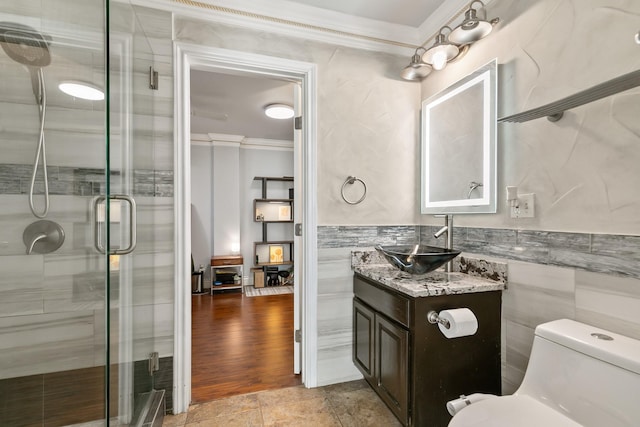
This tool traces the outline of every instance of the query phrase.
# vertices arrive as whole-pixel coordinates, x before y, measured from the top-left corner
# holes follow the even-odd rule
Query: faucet
[[[453,248],[453,215],[443,215],[445,220],[444,226],[435,233],[433,237],[437,239],[446,233],[447,237],[445,244],[445,249],[450,250]],[[453,261],[451,260],[445,264],[445,270],[448,274],[453,271]],[[436,217],[440,217],[437,214]]]

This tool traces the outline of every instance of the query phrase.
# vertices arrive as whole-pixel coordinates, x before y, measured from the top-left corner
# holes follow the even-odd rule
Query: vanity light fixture
[[[421,54],[417,53],[421,50],[426,52],[426,49],[422,47],[418,47],[412,57],[410,64],[403,69],[401,73],[401,77],[406,80],[412,81],[416,81],[421,80],[432,72],[432,67],[422,61]]]
[[[447,64],[462,57],[469,49],[472,44],[486,36],[492,31],[493,26],[500,21],[498,17],[487,22],[483,2],[479,0],[473,0],[464,14],[464,21],[453,30],[448,26],[443,26],[435,37],[434,45],[427,49],[422,46],[417,47],[409,65],[402,70],[401,77],[406,80],[414,81],[423,79],[433,70],[443,70]],[[479,9],[483,9],[485,20],[479,19],[477,16]],[[425,51],[419,59],[418,54],[421,49]],[[449,31],[448,37],[442,33],[445,29]],[[480,3],[481,7],[473,8],[475,3]],[[456,19],[458,15],[451,20]]]
[[[270,104],[265,107],[265,115],[271,118],[276,119],[288,119],[294,117],[294,111],[292,107],[288,105],[284,104]]]
[[[104,93],[101,89],[94,85],[89,83],[78,81],[62,81],[58,86],[59,89],[66,94],[78,98],[95,101],[104,100]]]
[[[447,26],[443,26],[439,31],[438,35],[436,36],[434,44],[422,55],[422,61],[432,66],[436,70],[442,70],[448,62],[457,57],[460,52],[460,50],[458,46],[448,41],[443,32],[443,30],[448,29],[451,33],[451,28]]]
[[[451,32],[448,37],[449,41],[458,45],[464,45],[473,43],[487,36],[492,30],[493,26],[499,22],[499,17],[489,21],[486,20],[486,10],[485,13],[485,20],[477,18],[477,11],[480,9],[474,9],[473,5],[479,2],[484,10],[484,3],[479,0],[475,0],[469,5],[469,9],[465,13],[465,20]]]

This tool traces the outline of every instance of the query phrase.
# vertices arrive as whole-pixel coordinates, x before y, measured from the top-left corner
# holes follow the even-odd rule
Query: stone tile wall
[[[456,227],[454,231],[454,246],[475,257],[500,260],[507,263],[508,284],[503,296],[502,358],[503,362],[503,393],[512,393],[521,382],[529,359],[535,328],[538,324],[561,318],[569,318],[640,339],[640,236],[571,233],[521,230]],[[417,243],[419,235],[423,244],[442,246],[443,242],[433,238],[437,226],[320,226],[318,230],[319,262],[318,304],[319,322],[318,382],[326,384],[360,376],[351,363],[351,320],[352,272],[349,265],[352,250],[372,247],[376,244],[392,245]],[[336,366],[344,367],[337,371]]]

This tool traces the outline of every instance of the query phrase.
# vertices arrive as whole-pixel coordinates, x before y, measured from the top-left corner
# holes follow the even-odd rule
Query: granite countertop
[[[506,286],[506,264],[493,262],[475,258],[459,256],[454,261],[454,272],[447,273],[440,269],[423,275],[413,275],[402,271],[390,265],[376,251],[353,251],[352,256],[352,266],[355,272],[378,283],[412,297],[423,297],[460,294],[504,290]]]

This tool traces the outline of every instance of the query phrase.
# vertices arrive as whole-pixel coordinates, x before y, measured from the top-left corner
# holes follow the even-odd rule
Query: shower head
[[[41,68],[51,63],[51,57],[47,41],[44,36],[29,26],[11,22],[0,22],[0,45],[5,52],[10,58],[19,63],[27,66],[31,77],[32,87],[36,102],[40,105],[42,104],[44,79]]]
[[[27,66],[40,68],[50,64],[51,58],[47,40],[39,33],[34,29],[28,26],[16,23],[8,22],[0,22],[0,44],[7,55],[12,59],[17,62]]]

